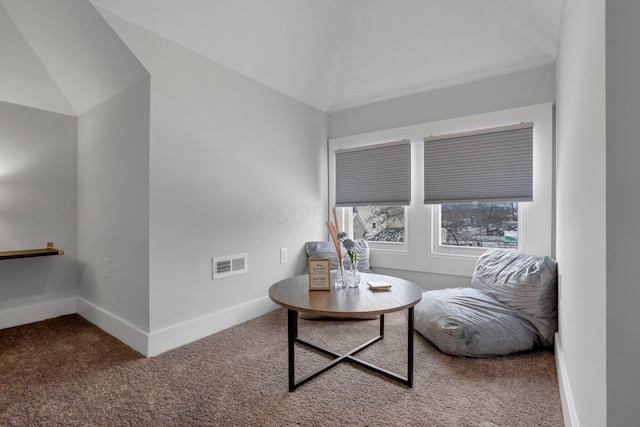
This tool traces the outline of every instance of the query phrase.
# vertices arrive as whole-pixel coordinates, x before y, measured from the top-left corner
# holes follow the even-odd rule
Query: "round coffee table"
[[[304,275],[285,279],[271,286],[269,296],[276,303],[288,309],[289,388],[293,390],[344,361],[351,362],[398,381],[410,387],[413,387],[413,308],[422,298],[422,289],[410,282],[396,277],[365,273],[361,273],[360,287],[325,290],[308,290],[308,276]],[[341,318],[371,317],[379,314],[380,326],[380,334],[343,355],[338,354],[310,343],[298,338],[298,311],[317,315]],[[408,309],[408,333],[407,376],[403,377],[355,357],[356,354],[384,337],[384,314],[398,311]],[[334,358],[328,365],[296,382],[294,372],[295,342]],[[367,282],[382,281],[389,283],[392,287],[387,291],[374,291],[369,289]]]

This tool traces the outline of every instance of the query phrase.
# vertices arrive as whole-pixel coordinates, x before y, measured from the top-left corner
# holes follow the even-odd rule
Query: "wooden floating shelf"
[[[53,246],[53,242],[48,242],[46,248],[40,249],[21,250],[0,252],[0,260],[5,259],[25,258],[32,257],[38,257],[56,255],[63,255],[65,250],[54,248]]]

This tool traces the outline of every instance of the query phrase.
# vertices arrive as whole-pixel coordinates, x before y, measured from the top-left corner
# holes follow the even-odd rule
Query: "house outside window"
[[[358,207],[353,207],[351,216],[353,235],[354,239],[364,239],[371,242],[382,242],[401,243],[405,241],[405,206],[360,206]]]

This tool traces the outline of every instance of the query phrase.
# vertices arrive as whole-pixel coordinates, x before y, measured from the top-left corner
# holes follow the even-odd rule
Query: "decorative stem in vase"
[[[351,239],[347,238],[347,232],[338,232],[338,217],[336,207],[333,207],[333,222],[329,221],[326,222],[329,232],[330,237],[335,246],[338,263],[338,269],[335,276],[334,285],[337,288],[342,288],[347,286],[352,287],[359,287],[360,277],[357,267],[357,255],[355,242]],[[342,245],[347,252],[351,266],[351,268],[348,273],[344,270]]]
[[[348,279],[342,260],[339,260],[337,270],[335,274],[334,285],[337,288],[342,288],[347,287],[348,283]]]
[[[349,287],[355,288],[358,287],[361,279],[360,274],[357,267],[357,255],[354,250],[353,254],[349,254],[350,256],[350,269],[348,273],[349,275]]]

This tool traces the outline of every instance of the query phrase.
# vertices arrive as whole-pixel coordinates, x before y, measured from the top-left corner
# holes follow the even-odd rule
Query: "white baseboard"
[[[281,307],[274,303],[267,297],[263,297],[258,299],[241,304],[185,322],[152,332],[149,337],[148,356],[150,357],[158,355],[164,352],[202,338],[230,327],[252,319]]]
[[[135,350],[148,357],[152,357],[246,321],[250,320],[281,307],[272,302],[267,296],[241,304],[188,321],[159,330],[149,334],[114,314],[80,297],[72,297],[59,300],[0,310],[0,329],[31,323],[64,315],[77,313]]]
[[[57,300],[49,301],[22,306],[9,308],[0,310],[0,329],[12,327],[40,321],[65,315],[76,313],[76,297],[70,297]]]
[[[559,333],[555,333],[555,350],[556,366],[562,407],[564,422],[566,427],[579,427],[577,415],[566,368],[565,358]]]
[[[104,330],[143,355],[147,356],[149,335],[135,326],[125,320],[78,296],[77,301],[77,313],[92,323]]]

